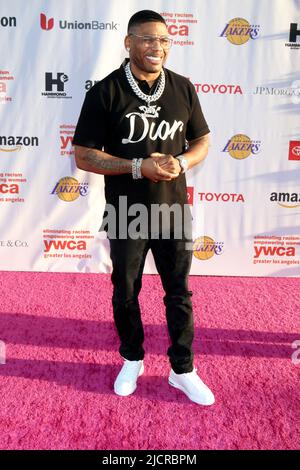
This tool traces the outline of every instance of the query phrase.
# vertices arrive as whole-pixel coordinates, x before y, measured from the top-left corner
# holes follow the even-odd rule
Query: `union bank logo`
[[[17,22],[16,17],[11,17],[1,16],[0,19],[0,27],[6,28],[7,27],[15,27],[17,26]]]
[[[237,134],[230,138],[225,146],[222,151],[229,153],[232,158],[240,160],[245,159],[251,155],[256,155],[260,152],[261,148],[261,141],[255,140],[250,139],[247,135],[241,134]]]
[[[196,239],[193,244],[193,255],[199,260],[205,261],[211,258],[215,255],[221,255],[223,252],[224,242],[217,242],[209,236],[201,236]]]
[[[242,18],[233,18],[228,22],[219,37],[224,37],[232,44],[236,45],[240,45],[244,44],[250,40],[254,40],[258,38],[259,35],[260,25],[255,24],[251,25],[246,19]]]
[[[71,177],[62,177],[56,184],[51,193],[53,195],[57,195],[62,201],[69,202],[75,201],[77,199],[81,196],[86,196],[88,191],[88,183],[82,183],[78,182],[75,178]]]
[[[40,23],[41,29],[45,30],[49,30],[53,29],[54,23],[54,18],[51,18],[47,19],[46,15],[42,13],[41,12],[40,19]]]
[[[118,30],[120,24],[113,21],[105,22],[97,20],[87,21],[87,22],[75,20],[73,21],[61,20],[61,18],[58,22],[58,28],[64,30]],[[52,30],[55,26],[55,22],[54,18],[47,18],[45,14],[41,12],[40,17],[40,26],[42,30],[48,31]]]

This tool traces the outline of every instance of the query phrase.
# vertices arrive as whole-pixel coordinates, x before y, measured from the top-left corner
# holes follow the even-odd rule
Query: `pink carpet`
[[[0,449],[7,449],[293,449],[300,449],[300,397],[299,378],[300,366],[292,362],[292,342],[300,339],[300,279],[276,278],[232,278],[191,276],[190,286],[194,293],[193,299],[196,327],[195,362],[201,376],[214,391],[217,403],[212,407],[206,408],[192,403],[180,392],[170,387],[167,382],[169,368],[167,356],[168,336],[165,324],[161,285],[158,276],[145,276],[141,298],[146,338],[145,374],[140,378],[137,391],[131,397],[121,398],[112,393],[113,382],[121,363],[117,350],[118,340],[112,321],[110,276],[106,275],[2,272],[0,276],[1,297],[0,340],[6,343],[6,364],[0,364]]]

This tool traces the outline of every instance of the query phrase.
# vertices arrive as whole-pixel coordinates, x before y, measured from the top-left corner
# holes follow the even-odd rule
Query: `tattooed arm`
[[[116,157],[99,150],[76,145],[75,148],[75,158],[77,167],[82,170],[99,174],[106,175],[115,175],[127,173],[132,173],[132,162],[129,160]]]
[[[81,146],[75,145],[75,158],[77,167],[82,170],[104,175],[109,175],[132,174],[132,161],[126,159],[115,157],[102,151]],[[177,177],[174,174],[162,169],[154,159],[150,158],[144,158],[141,169],[142,175],[154,182],[164,180],[168,181]]]

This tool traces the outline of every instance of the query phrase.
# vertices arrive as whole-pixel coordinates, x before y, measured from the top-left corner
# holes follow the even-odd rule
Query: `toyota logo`
[[[300,156],[300,146],[295,146],[292,150],[293,155],[298,156]]]

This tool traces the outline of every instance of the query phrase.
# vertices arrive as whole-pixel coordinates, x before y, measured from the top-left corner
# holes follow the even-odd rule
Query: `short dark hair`
[[[128,32],[133,27],[137,25],[149,22],[160,22],[166,25],[166,22],[164,18],[159,14],[153,11],[149,10],[143,10],[134,14],[130,19],[128,23]]]

